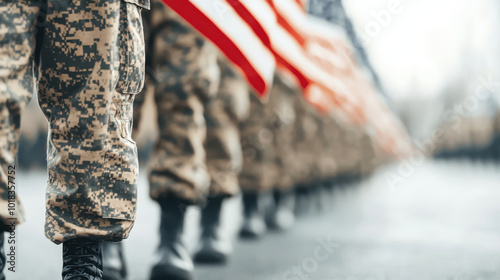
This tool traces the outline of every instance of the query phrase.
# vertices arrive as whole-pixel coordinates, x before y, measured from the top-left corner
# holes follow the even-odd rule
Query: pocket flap
[[[142,8],[150,10],[150,0],[123,0],[126,2],[130,3],[135,4]]]

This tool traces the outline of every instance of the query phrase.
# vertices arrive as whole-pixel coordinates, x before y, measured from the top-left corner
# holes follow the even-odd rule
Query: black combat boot
[[[76,238],[63,242],[63,267],[62,274],[63,280],[102,280],[102,272],[103,268],[102,259],[102,241],[89,238]]]
[[[262,236],[266,232],[267,228],[264,219],[264,215],[260,205],[260,197],[258,193],[243,193],[243,209],[244,211],[243,220],[244,218],[242,227],[240,231],[240,237],[245,238],[258,238]]]
[[[123,250],[122,242],[104,242],[103,247],[103,280],[122,280],[126,279],[127,275],[127,271],[126,266]]]
[[[216,197],[214,198],[209,198],[207,206],[201,210],[201,222],[202,232],[199,247],[194,257],[194,260],[199,263],[225,263],[232,252],[232,245],[231,241],[228,237],[221,234],[221,226],[220,224],[221,212],[223,205],[224,197]]]
[[[161,208],[160,239],[160,243],[156,254],[154,267],[152,269],[150,280],[189,280],[193,278],[194,265],[188,252],[181,239],[183,231],[186,204],[174,197],[169,197],[159,201]]]
[[[295,194],[293,190],[284,191],[276,190],[273,193],[273,197],[274,205],[271,210],[268,214],[266,221],[269,228],[277,230],[286,230],[290,228],[294,224],[295,220],[294,210],[295,200]]]

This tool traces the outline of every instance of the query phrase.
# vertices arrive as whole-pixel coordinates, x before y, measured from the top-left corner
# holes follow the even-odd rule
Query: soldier
[[[5,223],[13,221],[19,223],[23,220],[21,206],[18,202],[13,213],[8,212],[8,200],[14,196],[9,179],[17,154],[20,117],[36,85],[39,104],[49,123],[49,136],[47,156],[48,168],[45,233],[46,237],[56,244],[63,243],[63,279],[102,279],[102,240],[118,241],[127,238],[134,222],[136,209],[138,163],[135,143],[131,140],[132,116],[132,106],[135,94],[141,91],[144,78],[144,44],[142,20],[140,14],[142,8],[149,8],[149,0],[117,0],[101,1],[5,0],[0,2],[0,144],[1,171],[0,176],[0,215],[5,231]]]
[[[148,64],[151,68],[151,75],[155,81],[154,99],[158,114],[157,122],[160,134],[150,158],[149,169],[150,197],[159,203],[161,208],[160,239],[156,260],[149,279],[192,279],[193,261],[181,239],[184,224],[186,207],[192,205],[200,205],[202,209],[202,237],[195,260],[202,262],[224,262],[231,251],[231,243],[219,234],[221,211],[224,199],[239,192],[237,174],[241,168],[241,150],[238,133],[236,129],[237,119],[244,117],[246,111],[244,97],[248,90],[244,81],[226,61],[220,57],[217,50],[172,10],[158,0],[154,0],[152,10],[143,16],[148,30],[146,36],[148,44]],[[142,93],[135,102],[134,123],[139,124],[143,99]],[[236,96],[243,96],[243,100],[237,100]]]
[[[242,197],[243,207],[243,224],[240,233],[241,237],[251,238],[260,237],[266,230],[263,205],[261,203],[261,196],[272,189],[273,180],[276,173],[276,166],[274,160],[273,132],[267,127],[268,116],[266,110],[266,106],[252,93],[250,100],[250,114],[248,118],[239,125],[243,155],[243,168],[239,176],[239,180],[243,195]],[[270,96],[274,96],[271,92]]]
[[[219,55],[218,63],[221,73],[220,86],[216,97],[209,101],[205,108],[205,118],[207,125],[207,138],[205,142],[207,166],[211,181],[208,193],[207,201],[203,203],[201,211],[202,216],[201,220],[202,232],[201,241],[193,260],[199,262],[220,263],[225,262],[232,251],[232,244],[220,231],[220,221],[222,204],[225,199],[240,193],[240,188],[238,176],[242,169],[243,161],[243,156],[238,126],[241,121],[248,117],[250,108],[249,89],[245,80],[239,74],[227,59]]]
[[[244,220],[240,233],[241,238],[257,238],[263,235],[269,227],[277,229],[287,229],[293,224],[294,216],[292,211],[294,203],[293,184],[293,165],[297,163],[297,158],[294,157],[293,146],[295,118],[294,105],[294,99],[300,94],[298,89],[279,74],[276,74],[271,90],[268,104],[264,104],[253,95],[251,106],[251,113],[248,119],[240,125],[240,129],[244,159],[243,169],[240,175],[240,183],[243,194]],[[266,215],[261,197],[269,192],[273,192],[274,208]]]
[[[302,93],[299,87],[280,74],[276,74],[275,77],[268,106],[268,110],[270,110],[270,117],[268,121],[268,126],[273,133],[273,142],[276,171],[275,178],[272,189],[273,204],[266,216],[266,221],[267,225],[270,229],[281,230],[287,230],[294,224],[295,218],[294,211],[295,202],[293,165],[300,161],[295,155],[294,150],[294,127],[296,120],[295,108],[294,107],[295,99],[300,97]]]

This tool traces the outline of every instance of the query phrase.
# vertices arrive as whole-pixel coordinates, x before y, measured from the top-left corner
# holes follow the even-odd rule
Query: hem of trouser
[[[216,197],[232,197],[237,195],[242,192],[238,189],[237,190],[231,191],[225,191],[209,192],[207,195],[207,197],[211,198]]]
[[[236,192],[238,193],[230,194],[223,194],[219,193],[215,194],[210,194],[208,195],[208,199],[212,199],[221,198],[226,199],[234,197],[240,194],[242,192]]]
[[[112,227],[101,229],[91,229],[84,227],[79,227],[69,223],[59,223],[47,210],[46,214],[45,231],[46,238],[57,245],[61,244],[66,241],[73,239],[82,237],[114,242],[123,241],[121,240],[127,239],[134,224],[134,221],[124,220],[116,220],[121,223],[114,223]],[[54,230],[57,234],[48,235],[48,227],[55,227],[56,225],[62,228],[71,229],[66,231],[60,230]],[[123,227],[121,226],[126,223],[130,223],[130,226]],[[70,225],[70,227],[64,227],[64,224]],[[106,221],[110,219],[102,219]]]
[[[186,189],[190,189],[187,191],[177,192],[168,187],[162,190],[152,191],[150,193],[150,198],[158,202],[168,197],[172,196],[180,200],[185,204],[194,205],[202,201],[203,197],[200,196],[199,192],[198,192],[189,188],[192,188],[186,185]]]
[[[269,183],[265,183],[261,180],[257,180],[247,179],[249,180],[240,177],[239,182],[241,190],[241,191],[246,192],[250,191],[251,192],[266,192],[271,190],[273,186]]]
[[[218,197],[220,196],[231,197],[236,195],[239,194],[241,189],[239,184],[238,183],[221,185],[216,183],[217,182],[212,181],[207,194],[208,197]],[[238,182],[238,180],[236,176],[234,182]]]
[[[233,197],[241,193],[241,191],[239,187],[238,188],[230,190],[229,192],[228,190],[222,191],[209,191],[207,195],[208,198],[212,198],[221,197],[228,198]]]
[[[257,194],[259,195],[271,193],[272,191],[271,189],[261,190],[254,190],[248,189],[250,190],[242,190],[241,193],[243,195],[248,195],[248,194],[252,195]]]

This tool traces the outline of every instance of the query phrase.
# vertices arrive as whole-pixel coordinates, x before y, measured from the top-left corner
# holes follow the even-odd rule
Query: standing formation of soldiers
[[[500,112],[492,116],[485,115],[479,116],[461,116],[454,119],[444,121],[435,129],[443,132],[447,140],[436,144],[431,152],[436,158],[445,159],[462,159],[496,161],[500,160]],[[496,106],[496,101],[490,104]]]
[[[232,253],[232,242],[221,233],[220,217],[224,201],[242,192],[243,221],[240,233],[241,238],[259,238],[269,229],[286,230],[294,224],[296,214],[307,207],[307,195],[318,190],[370,175],[377,167],[394,158],[375,142],[371,132],[360,126],[350,125],[340,118],[320,112],[303,97],[302,90],[285,74],[276,72],[267,103],[259,100],[233,65],[207,40],[159,0],[151,0],[151,10],[140,12],[150,7],[150,0],[121,0],[97,1],[7,0],[0,3],[0,162],[2,167],[0,171],[0,228],[7,232],[12,219],[17,225],[23,221],[22,206],[16,199],[15,215],[10,215],[9,204],[11,197],[9,166],[15,166],[21,114],[36,88],[40,106],[49,122],[47,207],[45,234],[54,243],[63,245],[63,279],[125,279],[127,273],[120,241],[128,236],[135,219],[138,168],[137,151],[131,132],[139,126],[147,90],[153,92],[159,135],[149,160],[148,175],[151,198],[160,205],[161,217],[159,228],[160,242],[149,279],[192,279],[194,262],[224,263]],[[186,206],[200,206],[202,234],[195,254],[191,256],[182,240]],[[263,207],[262,196],[272,194],[272,206]],[[1,270],[6,259],[0,259]]]
[[[134,104],[134,123],[137,132],[147,93],[152,93],[158,117],[155,122],[159,131],[148,165],[150,195],[161,207],[161,218],[159,227],[160,241],[149,279],[191,279],[195,263],[225,263],[232,252],[232,242],[222,230],[220,221],[224,200],[242,193],[243,220],[240,232],[240,238],[260,238],[268,229],[286,230],[294,224],[296,214],[306,210],[310,193],[370,175],[380,165],[390,160],[391,155],[380,149],[365,128],[346,124],[343,120],[320,112],[303,97],[302,91],[288,76],[277,72],[267,101],[261,101],[234,67],[214,46],[160,0],[152,0],[152,10],[143,13],[146,33],[147,66],[150,78],[144,90],[137,97]],[[184,227],[186,207],[193,205],[200,206],[202,235],[193,256],[189,253],[182,238]],[[105,243],[104,279],[125,279],[123,255],[120,243]],[[273,198],[271,204],[264,205],[263,197],[269,195]]]

